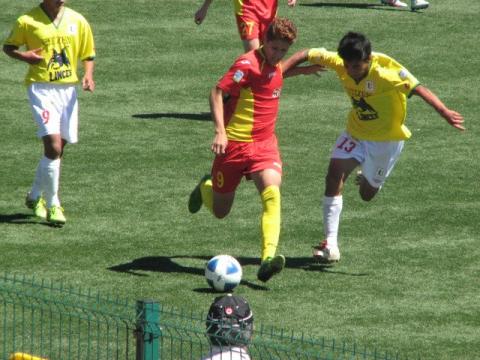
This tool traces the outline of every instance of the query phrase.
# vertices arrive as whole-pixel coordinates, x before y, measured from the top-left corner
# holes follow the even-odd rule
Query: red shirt
[[[225,75],[219,81],[216,86],[231,96],[224,105],[224,119],[228,140],[247,142],[266,140],[274,135],[275,125],[277,119],[279,100],[283,82],[283,77],[280,64],[273,66],[268,64],[265,59],[261,48],[249,52],[240,56]]]

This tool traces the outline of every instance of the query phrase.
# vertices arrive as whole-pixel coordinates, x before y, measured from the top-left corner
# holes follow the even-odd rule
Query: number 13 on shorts
[[[347,153],[351,153],[355,148],[357,144],[357,143],[350,138],[348,137],[341,137],[337,143],[336,148],[343,151]]]

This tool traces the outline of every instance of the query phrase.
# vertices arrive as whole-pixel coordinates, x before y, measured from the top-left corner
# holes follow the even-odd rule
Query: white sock
[[[60,165],[61,161],[60,158],[54,160],[44,157],[41,161],[43,174],[44,184],[45,200],[48,208],[55,206],[60,206],[60,202],[58,196],[59,183],[60,171]]]
[[[29,196],[30,199],[35,200],[39,198],[42,194],[43,190],[43,170],[42,163],[43,157],[38,163],[35,176]]]
[[[327,248],[333,248],[338,247],[338,232],[340,219],[340,215],[342,210],[343,204],[343,199],[342,194],[338,196],[330,197],[325,196],[323,202],[323,219],[325,239],[327,240]]]

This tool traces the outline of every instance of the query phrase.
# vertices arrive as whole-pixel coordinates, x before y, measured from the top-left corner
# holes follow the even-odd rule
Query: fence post
[[[160,360],[159,349],[159,338],[161,334],[159,320],[159,303],[152,300],[138,300],[136,304],[136,312],[137,316],[136,327],[136,360]]]

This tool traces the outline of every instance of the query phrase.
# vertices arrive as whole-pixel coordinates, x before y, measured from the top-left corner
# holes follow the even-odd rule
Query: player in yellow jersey
[[[412,135],[404,123],[406,118],[406,99],[412,95],[417,95],[430,105],[452,126],[464,131],[462,115],[450,109],[432,92],[418,81],[411,73],[395,60],[384,54],[372,52],[370,41],[361,33],[349,32],[340,41],[337,52],[331,52],[322,48],[301,51],[292,56],[286,66],[297,65],[306,61],[335,70],[344,88],[352,103],[352,108],[348,116],[346,131],[339,136],[333,149],[327,174],[323,206],[324,239],[319,245],[314,247],[314,257],[324,262],[334,262],[340,259],[337,238],[341,211],[343,206],[342,193],[345,180],[356,167],[361,166],[361,174],[358,178],[359,192],[363,200],[370,201],[378,192],[393,168],[402,150],[405,141]]]
[[[43,0],[41,4],[18,18],[3,46],[4,52],[10,57],[30,64],[25,80],[32,112],[38,127],[38,136],[43,140],[44,154],[38,165],[31,191],[27,194],[26,205],[33,210],[35,215],[55,225],[63,225],[66,221],[58,196],[60,172],[60,162],[66,143],[76,143],[78,139],[78,110],[76,86],[79,80],[77,76],[77,65],[79,60],[83,62],[84,70],[82,85],[84,90],[93,92],[95,87],[93,76],[95,52],[93,36],[90,26],[83,16],[69,8],[65,7],[65,0]]]

